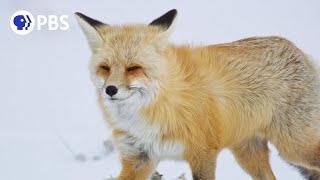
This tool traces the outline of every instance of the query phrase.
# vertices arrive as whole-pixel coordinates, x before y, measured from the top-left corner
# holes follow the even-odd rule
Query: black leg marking
[[[193,173],[193,180],[201,180],[200,175],[199,175],[195,173]]]

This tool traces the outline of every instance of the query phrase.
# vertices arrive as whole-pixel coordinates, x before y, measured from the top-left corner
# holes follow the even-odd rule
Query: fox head
[[[160,80],[168,71],[165,53],[169,46],[167,42],[170,28],[178,12],[174,9],[154,20],[148,25],[137,24],[133,25],[109,25],[79,13],[75,13],[78,22],[87,38],[92,54],[89,65],[92,79],[98,91],[98,93],[103,99],[106,104],[111,105],[131,102],[132,103],[146,103],[156,97],[159,89]]]

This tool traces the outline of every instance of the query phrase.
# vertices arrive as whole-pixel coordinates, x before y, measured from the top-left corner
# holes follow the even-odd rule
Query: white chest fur
[[[147,153],[149,157],[154,158],[161,160],[162,159],[183,159],[184,148],[183,144],[176,140],[161,140],[161,129],[159,125],[151,124],[146,120],[142,118],[138,113],[138,109],[131,105],[127,104],[113,106],[108,108],[112,120],[116,127],[129,133],[127,135],[117,138],[120,150],[124,153],[128,155],[136,155],[140,153]]]

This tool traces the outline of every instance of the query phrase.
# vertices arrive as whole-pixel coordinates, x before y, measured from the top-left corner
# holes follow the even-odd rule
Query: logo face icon
[[[30,33],[33,29],[35,25],[35,22],[32,14],[29,12],[25,10],[21,10],[16,12],[11,16],[10,22],[10,26],[11,28],[16,34],[21,35],[25,35]]]

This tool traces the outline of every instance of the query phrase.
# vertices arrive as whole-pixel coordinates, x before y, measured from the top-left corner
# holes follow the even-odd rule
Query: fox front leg
[[[150,159],[146,153],[142,151],[139,155],[133,156],[124,156],[124,154],[121,158],[122,169],[120,174],[118,178],[118,180],[147,180],[151,175],[154,171],[157,164],[158,163],[154,160]]]
[[[186,157],[186,158],[190,165],[192,172],[193,180],[214,180],[215,178],[216,159],[217,155],[217,151],[216,150],[212,150],[208,152],[207,152],[191,154],[187,154]]]

